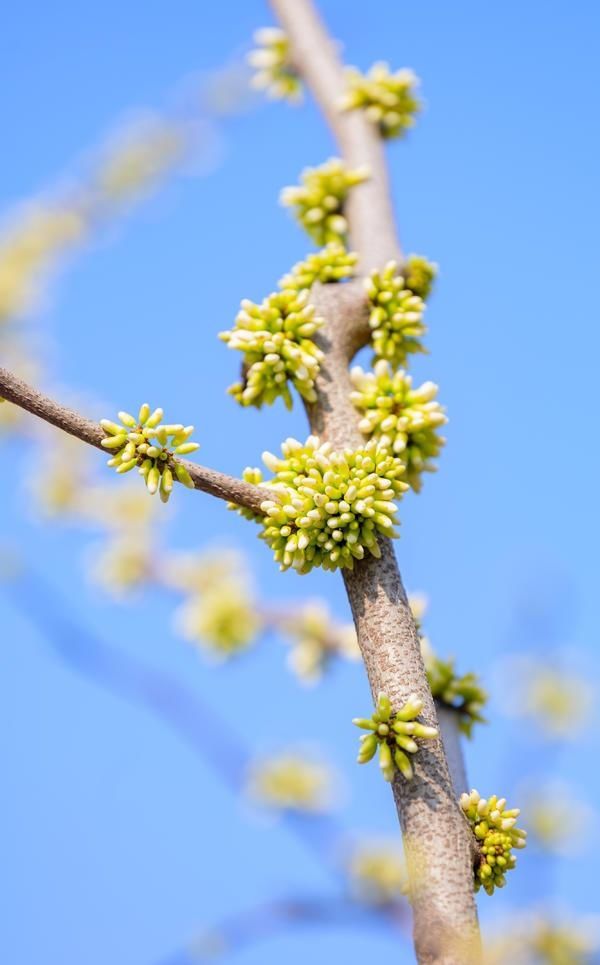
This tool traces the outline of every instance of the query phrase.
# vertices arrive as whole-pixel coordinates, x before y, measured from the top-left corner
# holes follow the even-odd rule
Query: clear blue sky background
[[[440,262],[440,281],[429,311],[431,355],[415,364],[416,376],[437,380],[451,420],[440,472],[402,506],[401,566],[410,588],[425,590],[432,600],[428,629],[436,647],[489,678],[498,655],[533,649],[550,661],[555,648],[572,647],[580,664],[597,673],[597,449],[594,426],[599,338],[594,274],[599,254],[597,79],[599,8],[594,2],[352,3],[322,0],[321,7],[349,62],[366,69],[375,58],[413,67],[422,78],[427,110],[407,142],[390,146],[390,160],[403,244]],[[2,600],[2,673],[0,677],[0,741],[2,758],[1,959],[15,965],[157,965],[204,926],[254,902],[280,895],[334,893],[336,881],[280,827],[258,820],[220,784],[191,748],[151,713],[101,689],[62,664],[30,623]],[[183,176],[72,262],[35,326],[53,346],[53,382],[106,401],[108,412],[149,399],[174,418],[195,422],[204,462],[235,474],[289,434],[305,435],[303,412],[240,411],[224,393],[238,362],[215,338],[233,319],[240,297],[261,298],[308,244],[277,201],[278,189],[333,153],[332,143],[312,103],[300,110],[268,105],[227,123],[221,167],[210,177]],[[164,106],[183,77],[219,65],[244,49],[254,28],[272,21],[265,3],[79,4],[64,0],[46,6],[27,0],[4,11],[0,62],[1,210],[53,183],[133,109]],[[230,668],[212,669],[170,632],[171,601],[151,593],[129,606],[112,604],[84,582],[81,561],[90,537],[61,526],[41,528],[32,518],[11,461],[20,451],[2,449],[2,541],[23,546],[81,620],[127,652],[171,672],[240,725],[258,748],[318,739],[349,778],[344,821],[351,830],[383,834],[395,831],[389,792],[374,770],[354,769],[356,735],[348,720],[370,704],[366,683],[357,667],[340,668],[320,689],[304,692],[284,667],[284,649],[273,640]],[[597,736],[589,735],[555,760],[502,715],[496,694],[488,729],[478,729],[467,754],[471,780],[483,793],[511,793],[524,777],[561,773],[586,798],[598,799]],[[276,600],[326,594],[339,617],[348,615],[337,575],[279,576],[253,528],[202,496],[178,490],[170,541],[183,549],[226,538],[250,552],[261,589]],[[597,840],[590,841],[587,855],[545,873],[531,853],[502,895],[481,901],[484,916],[550,896],[590,912],[596,905]],[[239,965],[327,961],[330,955],[358,965],[376,952],[398,956],[388,938],[339,930],[288,935],[238,954]],[[102,346],[118,344],[118,364],[108,364]]]

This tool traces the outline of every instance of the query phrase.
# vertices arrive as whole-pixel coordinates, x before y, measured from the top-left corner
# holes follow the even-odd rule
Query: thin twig
[[[101,444],[106,435],[100,425],[89,420],[73,410],[44,395],[9,371],[0,367],[0,397],[16,405],[48,423],[75,437],[105,452]],[[175,460],[182,464],[193,480],[195,489],[260,513],[262,503],[269,498],[277,498],[271,491],[245,482],[210,468],[184,460]]]
[[[398,938],[406,928],[407,912],[405,903],[397,902],[381,905],[360,903],[347,896],[318,895],[284,898],[259,904],[251,908],[227,916],[216,925],[205,929],[183,949],[161,961],[160,965],[198,965],[203,962],[213,962],[222,955],[231,955],[257,943],[276,937],[281,932],[296,928],[317,927],[345,927],[349,928],[386,930],[391,937]]]

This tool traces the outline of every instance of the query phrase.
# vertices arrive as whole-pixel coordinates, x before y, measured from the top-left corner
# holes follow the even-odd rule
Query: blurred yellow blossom
[[[184,125],[164,116],[152,115],[129,124],[123,133],[115,138],[114,142],[108,147],[96,173],[94,188],[107,200],[121,202],[126,201],[155,186],[156,182],[181,161],[188,147],[188,138]]]
[[[523,809],[527,816],[527,823],[531,838],[542,849],[559,854],[568,855],[577,850],[577,845],[583,842],[590,824],[595,816],[593,810],[584,802],[576,798],[567,784],[557,781],[536,785],[522,792]]]
[[[201,551],[177,552],[169,554],[162,563],[161,572],[163,582],[174,589],[187,593],[205,592],[217,588],[226,580],[233,583],[248,585],[249,579],[247,561],[240,551],[232,549],[209,549]]]
[[[155,548],[148,535],[137,532],[126,532],[105,541],[99,550],[94,554],[91,571],[92,579],[114,596],[122,597],[140,588],[153,579],[153,562],[155,554]]]
[[[35,307],[40,294],[40,282],[63,254],[84,238],[87,229],[85,216],[73,203],[66,200],[54,203],[38,201],[31,202],[18,209],[0,234],[0,322],[26,313]]]
[[[292,645],[288,660],[288,664],[301,680],[307,683],[316,683],[326,670],[331,660],[340,657],[352,660],[360,660],[360,654],[353,625],[336,623],[333,619],[326,604],[319,600],[313,600],[299,606],[291,616],[276,621]]]
[[[573,740],[578,738],[587,726],[593,709],[595,689],[585,677],[557,660],[552,664],[547,654],[543,660],[530,655],[519,655],[505,658],[499,666],[500,689],[506,696],[502,703],[502,710],[510,716],[529,719],[546,739]]]
[[[246,650],[254,641],[262,628],[262,622],[254,601],[248,589],[233,582],[225,582],[187,598],[175,614],[176,629],[186,640],[202,646],[218,659],[225,659]]]
[[[545,911],[540,913],[534,912],[522,916],[514,915],[500,927],[496,928],[485,945],[484,965],[571,965],[591,965],[600,946],[600,919],[596,916],[569,918]]]
[[[406,895],[408,888],[408,881],[405,863],[401,848],[395,839],[368,842],[358,846],[352,855],[348,865],[348,871],[353,892],[358,899],[372,904],[383,905],[394,902]]]
[[[313,812],[324,812],[332,807],[335,778],[333,771],[326,765],[311,758],[301,751],[289,750],[270,756],[258,761],[251,767],[247,787],[250,796],[261,803],[277,809]]]

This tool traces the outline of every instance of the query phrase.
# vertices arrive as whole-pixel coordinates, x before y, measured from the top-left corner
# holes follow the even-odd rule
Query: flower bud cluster
[[[390,783],[398,770],[407,780],[413,777],[413,766],[407,754],[414,754],[420,749],[414,738],[433,739],[439,735],[437,729],[420,723],[417,719],[423,708],[423,701],[415,695],[410,696],[403,706],[396,712],[392,711],[390,700],[386,694],[379,693],[377,707],[371,718],[356,718],[352,721],[356,726],[369,732],[360,738],[360,747],[357,761],[361,764],[369,762],[379,749],[379,763],[384,779]]]
[[[403,136],[415,123],[415,116],[422,107],[416,93],[419,80],[411,69],[402,69],[392,73],[386,62],[376,62],[365,75],[355,68],[346,69],[347,91],[340,105],[342,110],[351,110],[362,109],[369,120],[378,126],[381,136],[385,138],[395,138]]]
[[[369,439],[374,438],[383,447],[395,453],[406,465],[406,480],[415,491],[420,491],[422,483],[422,473],[435,471],[436,467],[432,460],[437,457],[445,441],[439,433],[439,427],[447,422],[443,407],[436,401],[437,387],[433,382],[426,382],[413,390],[411,377],[403,370],[395,372],[384,358],[376,362],[373,372],[364,372],[360,365],[351,369],[351,380],[355,388],[350,397],[353,404],[363,415],[358,427]]]
[[[487,894],[492,895],[496,887],[503,887],[506,883],[505,874],[516,866],[516,856],[512,853],[514,849],[523,849],[526,845],[527,832],[516,827],[516,819],[520,813],[519,809],[506,809],[506,800],[493,796],[487,799],[481,797],[477,790],[472,790],[469,794],[463,793],[460,799],[460,806],[468,821],[479,844],[479,862],[475,872],[475,891],[483,887]]]
[[[244,381],[230,387],[229,391],[242,406],[254,405],[259,408],[264,404],[271,405],[278,397],[282,397],[287,408],[292,408],[292,398],[288,383],[291,382],[305,400],[312,402],[316,399],[314,384],[323,355],[311,338],[323,323],[323,319],[315,315],[314,307],[308,304],[308,291],[289,289],[271,294],[259,304],[243,299],[233,330],[220,333],[220,338],[231,348],[244,352]]]
[[[348,169],[340,159],[333,158],[318,167],[305,169],[301,174],[302,185],[283,188],[281,195],[281,204],[294,208],[297,219],[317,245],[324,245],[330,242],[336,242],[344,244],[348,228],[347,222],[344,216],[344,204],[350,189],[366,180],[370,176],[366,168]]]
[[[175,479],[192,489],[195,485],[185,467],[174,457],[186,455],[198,449],[199,444],[188,441],[195,427],[178,424],[162,424],[163,410],[159,408],[152,412],[148,403],[141,405],[137,419],[127,412],[119,412],[119,424],[105,419],[99,422],[106,435],[100,444],[112,454],[107,464],[115,468],[117,473],[123,474],[136,467],[145,480],[149,493],[154,494],[159,490],[161,501],[168,502]]]
[[[405,364],[410,353],[425,352],[421,339],[426,332],[423,317],[425,306],[423,299],[407,287],[404,277],[399,273],[397,262],[391,261],[380,271],[374,270],[366,281],[366,290],[372,307],[370,314],[370,326],[372,330],[372,345],[376,357],[388,360],[395,369]]]
[[[430,295],[438,270],[437,264],[431,262],[423,256],[412,254],[407,257],[402,269],[406,287],[425,301]]]
[[[317,282],[323,283],[338,282],[353,276],[358,257],[356,253],[347,251],[343,244],[336,242],[331,242],[317,252],[309,253],[304,260],[294,265],[289,273],[284,276],[279,282],[279,288],[299,291],[303,289],[309,289]]]
[[[282,444],[283,459],[267,452],[263,454],[263,462],[275,475],[265,482],[259,469],[246,469],[244,480],[270,488],[278,498],[268,498],[262,505],[262,517],[240,508],[241,515],[261,521],[263,529],[260,535],[274,552],[274,557],[283,570],[293,567],[300,573],[308,573],[315,565],[331,571],[342,567],[353,568],[354,560],[364,558],[366,551],[379,558],[378,534],[390,537],[398,535],[394,529],[397,508],[394,502],[408,487],[401,479],[405,469],[401,461],[371,442],[356,450],[333,451],[329,443],[321,443],[317,437],[310,436],[304,444],[291,438]]]
[[[469,738],[472,734],[473,725],[478,722],[485,723],[485,719],[481,713],[488,699],[487,693],[481,686],[478,675],[472,672],[460,676],[455,672],[454,659],[443,660],[434,655],[431,650],[423,652],[427,678],[434,698],[457,712],[459,719],[459,728]]]
[[[300,100],[302,95],[302,84],[300,78],[291,61],[289,39],[283,30],[273,27],[258,29],[254,34],[254,41],[258,46],[248,54],[247,61],[256,71],[252,79],[252,84],[255,88],[266,91],[267,95],[275,99]]]

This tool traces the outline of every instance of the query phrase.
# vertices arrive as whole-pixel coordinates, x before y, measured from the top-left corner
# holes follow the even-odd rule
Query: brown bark
[[[414,938],[418,961],[424,965],[464,965],[479,962],[481,953],[473,884],[473,838],[459,807],[442,740],[427,741],[415,757],[415,777],[409,782],[398,775],[392,785],[408,862],[414,919]],[[353,249],[359,252],[362,268],[369,269],[401,255],[393,220],[383,147],[375,127],[359,112],[341,114],[337,108],[345,80],[335,49],[310,0],[271,0],[272,6],[289,37],[293,61],[317,99],[337,139],[344,161],[350,166],[369,164],[371,179],[353,190],[345,212],[349,221]],[[381,690],[388,694],[396,709],[414,692],[424,701],[423,720],[438,727],[436,709],[427,681],[416,630],[391,542],[380,538],[381,559],[370,558],[356,563],[353,570],[344,570],[344,580],[374,701]],[[311,299],[327,323],[316,338],[325,356],[316,385],[319,400],[307,408],[312,431],[338,448],[355,447],[363,441],[357,426],[357,416],[349,400],[350,386],[347,366],[365,334],[365,307],[361,281],[314,287]],[[456,780],[464,780],[455,765]]]

